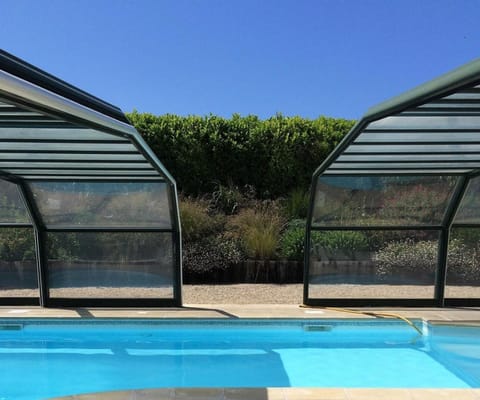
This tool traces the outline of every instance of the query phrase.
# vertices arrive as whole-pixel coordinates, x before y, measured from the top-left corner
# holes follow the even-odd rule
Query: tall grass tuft
[[[245,209],[239,212],[239,214],[233,217],[229,223],[233,235],[236,235],[241,242],[248,257],[255,259],[267,260],[276,258],[276,255],[279,244],[281,231],[284,225],[284,219],[278,208],[273,202],[260,204],[253,209]]]
[[[307,217],[309,202],[309,192],[302,188],[296,188],[290,192],[289,196],[283,201],[283,207],[287,216],[291,219],[304,219]]]
[[[181,198],[179,203],[181,224],[182,228],[182,234],[184,241],[195,241],[221,232],[224,225],[224,219],[221,215],[209,213],[208,203],[199,199]]]

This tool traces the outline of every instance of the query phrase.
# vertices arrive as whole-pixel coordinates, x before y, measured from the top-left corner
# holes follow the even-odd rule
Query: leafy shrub
[[[231,183],[227,186],[217,183],[216,189],[213,192],[211,198],[210,205],[213,209],[224,213],[227,215],[232,215],[237,213],[242,208],[247,207],[253,203],[255,198],[255,191],[252,186],[246,185],[241,189]]]
[[[211,215],[208,210],[208,203],[201,200],[195,200],[187,198],[182,198],[179,203],[181,224],[182,228],[182,236],[185,242],[199,240],[207,236],[218,234],[222,229],[224,224],[223,218],[219,215],[215,214]]]
[[[480,246],[480,228],[454,228],[451,232],[451,239],[457,239],[464,243],[468,245],[474,246]]]
[[[363,233],[354,231],[323,231],[325,232],[311,231],[310,238],[312,244],[313,250],[319,253],[320,248],[325,252],[331,255],[336,255],[337,257],[341,254],[346,254],[349,258],[354,258],[354,253],[358,251],[363,251],[369,248],[367,240]],[[282,235],[280,243],[280,254],[287,259],[303,261],[304,257],[304,251],[306,224],[305,220],[297,219],[290,222]]]
[[[186,243],[183,248],[183,267],[186,272],[203,273],[211,271],[215,269],[227,269],[231,264],[236,264],[244,260],[244,255],[237,241],[223,236],[205,238],[198,241]]]
[[[18,261],[35,260],[35,244],[34,240],[33,229],[17,228],[0,228],[0,261]]]
[[[296,219],[289,222],[287,227],[281,236],[280,243],[280,256],[287,259],[292,260],[302,261],[304,256],[305,227],[305,220]]]
[[[198,273],[202,273],[218,269],[225,269],[229,266],[240,262],[245,258],[240,245],[238,239],[225,235],[225,216],[212,210],[210,202],[200,199],[183,198],[180,202],[180,210],[182,227],[183,245],[182,249],[183,261],[183,267],[186,272]]]
[[[355,257],[353,253],[366,250],[369,248],[367,239],[362,232],[354,231],[324,231],[322,232],[313,232],[311,238],[312,242],[312,246],[318,250],[320,248],[329,253],[337,256],[337,257],[343,254],[352,259]]]
[[[239,238],[248,257],[256,259],[272,259],[276,257],[276,252],[279,244],[281,231],[284,225],[284,219],[275,203],[270,202],[266,202],[253,209],[245,209],[231,219],[229,226],[234,237]]]
[[[286,215],[291,219],[303,219],[307,217],[307,215],[309,204],[309,192],[302,188],[297,188],[290,192],[287,198],[283,201],[283,205]]]
[[[102,235],[92,235],[91,245],[81,249],[79,240],[76,233],[66,233],[59,235],[48,235],[47,240],[47,248],[48,258],[66,261],[74,261],[80,258],[88,258],[96,249],[100,248],[100,251],[104,251],[104,242],[98,237]],[[113,235],[106,235],[110,237]]]
[[[35,260],[36,256],[34,234],[32,228],[4,228],[0,230],[0,261],[28,261]],[[51,259],[59,259],[71,261],[78,258],[79,242],[74,233],[65,233],[61,235],[48,235],[48,239],[46,243],[48,257]]]

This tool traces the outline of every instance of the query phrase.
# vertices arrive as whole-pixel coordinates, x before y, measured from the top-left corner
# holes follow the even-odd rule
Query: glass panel
[[[342,175],[340,176],[349,175],[359,175],[359,176],[368,174],[373,175],[391,175],[405,173],[411,174],[413,176],[424,174],[430,172],[423,169],[406,170],[390,169],[389,170],[387,166],[385,169],[365,170],[356,170],[352,169],[346,170],[333,170],[327,169],[324,173],[324,175]],[[436,169],[432,171],[432,175],[452,175],[457,174],[457,175],[470,173],[473,172],[471,168],[467,169]]]
[[[477,130],[480,125],[480,117],[476,116],[459,116],[455,117],[451,116],[447,117],[443,116],[429,117],[428,118],[420,117],[390,116],[373,122],[368,125],[368,130],[381,129],[387,129],[391,130],[398,129],[409,129],[413,130],[424,129],[453,130],[451,129],[473,129]]]
[[[58,128],[50,128],[38,126],[36,127],[29,126],[22,127],[0,127],[0,139],[16,140],[20,138],[24,141],[33,139],[38,140],[92,140],[99,141],[103,140],[112,141],[112,140],[129,142],[124,138],[93,130],[81,128],[77,128],[73,126],[68,128],[64,127]]]
[[[309,298],[425,298],[433,298],[437,264],[439,232],[435,231],[373,231],[311,231],[311,248],[308,283]]]
[[[56,153],[43,154],[41,153],[3,153],[0,148],[0,160],[17,161],[25,161],[27,162],[35,160],[46,160],[48,161],[57,160],[75,161],[90,160],[98,162],[107,161],[146,161],[142,154],[109,154],[105,153],[101,154],[92,153],[86,154]]]
[[[454,224],[458,223],[475,224],[480,224],[480,177],[476,177],[471,180],[470,181],[467,188],[454,220]]]
[[[141,227],[171,228],[169,202],[166,183],[162,182],[118,182],[32,182],[30,186],[46,226],[72,226]]]
[[[17,185],[0,179],[0,223],[30,223],[30,219],[25,206],[18,190]]]
[[[48,277],[50,297],[75,298],[173,298],[174,261],[172,246],[172,237],[171,233],[143,232],[93,232],[61,233],[48,233]]]
[[[313,215],[313,226],[410,226],[419,225],[428,226],[441,224],[446,207],[454,189],[458,178],[454,177],[424,176],[363,176],[353,177],[345,176],[331,177],[319,176],[315,195]]]
[[[21,142],[11,143],[6,142],[2,144],[2,151],[25,151],[27,152],[31,150],[36,151],[53,151],[57,152],[62,151],[77,151],[98,153],[99,152],[114,153],[117,151],[138,153],[138,151],[134,145],[128,142],[124,144],[110,143],[46,143],[42,142],[34,143],[23,143]]]
[[[344,152],[344,154],[357,153],[370,153],[377,154],[388,153],[386,154],[395,153],[450,153],[454,152],[459,153],[471,153],[480,151],[480,145],[476,144],[450,144],[446,145],[438,144],[430,144],[418,145],[414,144],[396,145],[398,144],[382,145],[352,144]]]
[[[420,162],[435,161],[441,162],[452,161],[462,162],[465,161],[480,161],[480,155],[470,154],[453,154],[431,155],[424,154],[420,155],[410,154],[405,155],[374,155],[374,161],[394,162],[411,161],[409,162],[416,161]],[[338,162],[349,161],[372,161],[372,155],[341,155],[337,160]]]
[[[472,93],[464,92],[460,91],[451,95],[445,97],[442,99],[455,100],[467,100],[472,101],[472,100],[476,101],[480,101],[480,97],[479,93]]]
[[[451,231],[448,253],[447,270],[445,297],[456,298],[480,298],[480,227],[478,228],[452,228]]]
[[[436,162],[432,163],[418,163],[410,162],[400,163],[392,162],[388,163],[380,162],[376,162],[376,156],[371,156],[369,162],[355,163],[335,162],[330,165],[329,170],[335,169],[346,170],[344,169],[351,170],[365,169],[363,170],[386,169],[393,170],[398,169],[407,170],[418,169],[416,170],[427,169],[432,169],[436,170],[445,169],[451,169],[453,170],[458,168],[462,169],[471,168],[478,168],[480,165],[480,161],[466,162],[460,162],[440,163]]]
[[[424,132],[419,131],[415,132],[384,132],[366,131],[359,136],[353,143],[386,142],[411,142],[415,143],[426,142],[478,142],[478,132],[468,132],[451,134],[451,132],[436,132],[432,131]]]
[[[88,182],[89,181],[100,181],[104,183],[105,179],[121,181],[131,180],[132,176],[126,174],[124,175],[104,176],[106,175],[98,176],[73,175],[66,177],[67,176],[44,175],[25,175],[17,174],[17,176],[25,180],[34,180],[32,181],[46,180],[50,181],[55,180],[59,180],[65,182],[66,179],[71,180]],[[152,180],[164,182],[164,179],[158,176],[135,176],[135,181],[147,181],[151,182]]]
[[[32,228],[0,228],[0,297],[39,297],[36,262],[34,233]]]
[[[151,164],[144,162],[130,162],[132,163],[122,162],[101,163],[93,162],[72,162],[64,160],[57,162],[51,162],[51,160],[40,162],[29,161],[21,162],[9,161],[11,162],[5,162],[0,160],[0,168],[3,169],[7,168],[10,169],[19,169],[25,168],[34,169],[38,168],[51,169],[59,168],[63,169],[67,168],[71,169],[75,168],[82,169],[86,168],[90,170],[95,168],[100,169],[120,169],[124,170],[147,169],[152,169]]]
[[[454,102],[449,102],[445,103],[439,102],[431,102],[417,107],[417,110],[423,110],[421,109],[431,110],[429,109],[439,110],[443,111],[445,114],[452,113],[452,114],[460,110],[473,110],[475,111],[479,109],[479,105],[475,102],[462,101],[458,99]]]
[[[152,168],[147,171],[129,170],[131,171],[121,170],[107,170],[103,169],[97,170],[73,170],[51,169],[32,169],[26,170],[8,169],[8,168],[3,171],[13,174],[18,175],[28,175],[32,176],[37,175],[51,175],[55,176],[60,175],[68,177],[72,175],[97,176],[103,176],[105,177],[122,175],[139,176],[158,176],[158,172]]]

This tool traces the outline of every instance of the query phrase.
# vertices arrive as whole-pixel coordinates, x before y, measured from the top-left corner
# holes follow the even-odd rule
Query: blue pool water
[[[0,320],[0,399],[38,399],[80,393],[141,388],[182,387],[376,387],[384,388],[395,387],[423,388],[428,387],[462,388],[480,387],[480,328],[433,326],[417,323],[426,335],[421,336],[411,327],[402,322],[393,321],[281,320],[180,320],[157,321],[147,320],[54,321]]]

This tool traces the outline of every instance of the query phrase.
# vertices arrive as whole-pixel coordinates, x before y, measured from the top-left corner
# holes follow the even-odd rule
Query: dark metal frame
[[[39,297],[11,298],[0,298],[0,305],[39,305],[45,307],[58,307],[62,306],[71,307],[87,306],[102,307],[169,307],[182,305],[181,288],[182,282],[181,263],[181,253],[179,221],[177,212],[176,193],[167,183],[167,195],[169,199],[172,228],[138,227],[117,227],[105,226],[85,227],[67,226],[47,227],[43,220],[34,200],[33,194],[25,181],[13,182],[17,187],[32,223],[1,223],[0,228],[20,227],[25,228],[32,228],[35,240],[35,244]],[[172,237],[174,264],[173,298],[50,298],[48,286],[48,265],[45,245],[47,232],[149,232],[170,233]],[[104,179],[99,182],[118,183],[128,183],[132,180],[118,180]],[[48,182],[48,180],[37,179],[31,181]],[[68,179],[69,183],[77,180]],[[151,182],[159,182],[159,180],[151,180]],[[54,183],[59,180],[49,180]],[[162,178],[161,182],[168,183]]]
[[[23,182],[19,187],[34,225],[37,248],[37,259],[40,295],[40,305],[47,307],[78,307],[82,306],[101,307],[164,307],[181,306],[182,302],[181,295],[181,275],[178,268],[174,267],[173,298],[63,298],[57,297],[53,298],[49,297],[48,274],[48,264],[45,246],[47,233],[52,232],[142,232],[172,233],[173,256],[176,266],[181,262],[181,253],[178,253],[176,242],[180,237],[179,233],[175,228],[175,206],[170,207],[172,229],[149,227],[119,227],[103,226],[87,227],[65,226],[47,226],[41,218],[40,212],[36,206],[31,189]],[[106,183],[131,183],[133,180],[113,180],[104,178],[99,182]],[[59,180],[47,180],[39,179],[28,181],[45,182],[56,182]],[[167,184],[168,196],[171,204],[172,191]],[[68,179],[68,182],[76,182],[77,180]],[[160,180],[151,180],[150,182],[156,183]],[[166,183],[164,179],[160,181]]]
[[[377,133],[400,132],[415,132],[414,128],[369,128],[369,124],[390,116],[454,117],[463,116],[479,116],[478,108],[467,107],[447,109],[431,107],[427,109],[423,105],[429,102],[451,104],[442,98],[457,93],[471,93],[480,94],[480,59],[369,110],[313,174],[310,193],[310,205],[308,211],[305,239],[304,278],[304,303],[309,305],[330,306],[447,306],[480,306],[480,298],[445,298],[445,291],[449,234],[452,227],[461,227],[480,228],[480,224],[454,224],[454,218],[471,178],[480,176],[480,161],[463,161],[465,166],[461,168],[462,155],[480,154],[480,151],[459,150],[451,149],[426,151],[415,149],[411,151],[357,152],[349,146],[365,131]],[[353,299],[309,298],[309,276],[311,245],[311,232],[325,230],[373,230],[371,229],[386,230],[436,230],[440,232],[437,269],[434,299],[397,299],[393,298],[379,299]],[[312,223],[318,179],[321,175],[330,177],[348,176],[352,177],[369,176],[453,176],[460,177],[447,208],[441,225],[431,226],[364,226],[313,226]],[[367,160],[369,156],[381,155],[385,156],[410,155],[440,156],[438,160],[385,161]],[[354,144],[374,147],[378,145],[387,146],[409,144],[402,141],[378,141],[359,141]],[[447,128],[417,129],[423,132],[480,132],[480,125],[478,129],[468,128],[451,129]],[[459,141],[431,140],[420,141],[411,145],[419,144],[424,146],[466,144],[471,144]],[[365,156],[365,160],[357,161],[346,161],[338,160],[341,155],[358,155]],[[454,160],[441,160],[442,155],[459,154]],[[415,168],[415,164],[432,164],[428,167]],[[361,164],[376,164],[376,166],[362,169]],[[480,104],[480,98],[469,103]],[[337,161],[341,164],[342,169],[335,165]],[[471,143],[479,144],[480,140],[475,140]],[[352,164],[352,169],[348,169],[347,164]],[[447,164],[456,164],[450,168]],[[441,164],[441,168],[434,165]]]
[[[46,306],[48,291],[46,284],[47,272],[46,270],[47,266],[46,245],[45,247],[46,239],[46,229],[40,214],[33,200],[33,197],[27,187],[24,183],[19,183],[18,186],[20,192],[28,213],[32,221],[34,229],[36,254],[37,272],[40,306]]]
[[[445,291],[447,272],[447,262],[449,237],[451,228],[480,228],[480,224],[454,224],[454,218],[470,182],[470,178],[466,176],[460,176],[453,193],[449,205],[445,211],[441,225],[408,225],[396,226],[392,225],[360,226],[343,225],[317,226],[312,225],[313,217],[314,198],[316,191],[316,184],[312,185],[310,205],[308,212],[305,247],[304,272],[304,304],[316,306],[344,306],[348,307],[365,306],[393,306],[412,307],[433,306],[437,307],[456,306],[480,306],[480,299],[464,298],[445,298]],[[382,231],[403,230],[408,231],[412,230],[439,231],[438,256],[434,298],[428,299],[420,298],[416,299],[392,298],[385,299],[377,298],[310,298],[308,293],[311,246],[311,232],[318,231],[370,231],[373,230]]]
[[[178,273],[178,269],[174,267],[174,295],[173,299],[167,298],[69,298],[49,298],[48,279],[48,265],[45,245],[47,232],[156,232],[171,233],[174,259],[176,266],[180,258],[175,245],[175,239],[178,234],[174,229],[123,227],[58,227],[46,227],[36,206],[31,191],[25,183],[18,183],[17,187],[32,223],[1,223],[0,228],[31,228],[35,241],[35,247],[39,297],[6,297],[0,298],[0,305],[39,305],[45,307],[77,307],[81,306],[104,307],[164,307],[181,306],[181,290],[179,290],[179,278],[181,286],[181,274]]]

